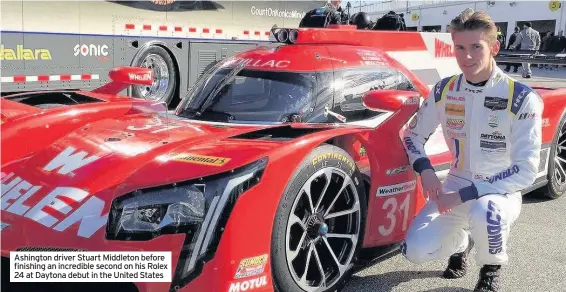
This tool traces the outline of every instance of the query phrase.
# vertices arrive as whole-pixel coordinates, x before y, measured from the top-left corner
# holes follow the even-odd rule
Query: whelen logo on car
[[[140,81],[151,80],[151,74],[149,73],[140,74],[132,73],[127,74],[129,75],[130,80],[135,81]]]
[[[376,196],[386,196],[399,194],[407,192],[414,190],[416,185],[416,181],[414,179],[413,181],[407,182],[402,183],[393,185],[385,186],[378,188]]]

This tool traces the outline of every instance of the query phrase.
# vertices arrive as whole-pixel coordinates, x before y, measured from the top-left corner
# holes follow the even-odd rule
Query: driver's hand
[[[437,201],[438,197],[442,192],[442,184],[433,169],[426,169],[421,173],[421,177],[424,195],[433,201]]]

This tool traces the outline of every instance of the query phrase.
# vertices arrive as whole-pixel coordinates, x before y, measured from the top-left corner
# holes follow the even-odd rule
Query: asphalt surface
[[[566,229],[564,225],[566,209],[566,196],[555,200],[543,199],[535,193],[524,195],[521,215],[512,228],[509,246],[510,263],[503,269],[502,282],[502,291],[525,292],[537,291],[554,292],[566,291]],[[472,291],[476,283],[480,267],[474,264],[476,259],[472,259],[472,265],[467,275],[461,279],[451,280],[443,279],[441,275],[447,263],[447,259],[431,262],[421,265],[412,264],[400,255],[398,254],[366,268],[353,275],[344,292],[370,291],[375,292],[401,291],[405,292],[422,291],[433,292],[450,291],[455,292]],[[523,80],[532,85],[541,85],[554,88],[566,87],[566,68],[556,71],[533,69],[533,78],[525,79],[520,76],[521,68],[517,74],[510,74],[519,80]],[[475,257],[475,249],[471,253]]]

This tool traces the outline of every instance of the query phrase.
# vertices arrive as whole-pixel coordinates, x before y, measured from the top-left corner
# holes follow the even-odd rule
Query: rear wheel
[[[561,120],[557,128],[554,140],[551,146],[548,169],[548,177],[549,183],[541,190],[544,196],[551,199],[556,199],[562,196],[566,190],[566,117]]]
[[[342,288],[351,274],[353,265],[359,252],[363,239],[367,205],[364,184],[354,161],[343,149],[329,145],[323,145],[314,150],[299,167],[281,200],[275,219],[272,241],[272,261],[275,286],[278,291],[336,291]]]

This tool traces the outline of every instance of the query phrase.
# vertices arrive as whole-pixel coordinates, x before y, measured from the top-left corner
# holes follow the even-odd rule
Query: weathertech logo
[[[399,194],[407,192],[414,190],[416,185],[416,181],[414,180],[412,181],[398,184],[381,187],[377,190],[377,196],[386,196]]]
[[[438,39],[435,39],[435,57],[454,57],[455,55],[453,46]]]

